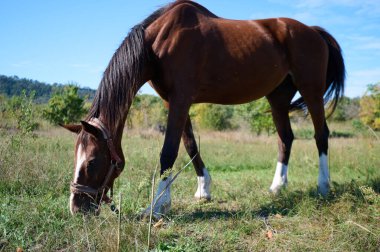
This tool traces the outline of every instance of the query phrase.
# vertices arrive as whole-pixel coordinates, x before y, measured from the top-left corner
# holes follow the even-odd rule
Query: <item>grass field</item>
[[[303,137],[308,130],[300,129],[295,134],[302,137],[294,142],[289,168],[289,187],[275,198],[268,193],[276,162],[277,146],[275,137],[256,137],[240,132],[200,132],[201,154],[211,172],[213,200],[209,202],[196,202],[193,198],[196,188],[196,175],[191,166],[179,175],[172,189],[172,209],[161,227],[152,228],[151,244],[148,249],[147,240],[149,223],[138,220],[138,213],[148,205],[151,187],[151,178],[158,161],[163,137],[153,132],[143,131],[134,131],[126,133],[123,144],[127,164],[123,174],[116,182],[116,204],[121,203],[121,222],[106,206],[98,217],[71,216],[68,209],[69,183],[73,175],[74,136],[64,130],[52,128],[48,131],[39,132],[37,137],[21,138],[12,132],[0,130],[0,251],[15,251],[18,247],[28,251],[116,251],[119,243],[121,251],[144,251],[149,250],[166,251],[380,251],[380,143],[375,137],[356,134],[349,126],[331,125],[331,131],[348,130],[350,138],[334,138],[330,140],[329,158],[332,188],[327,198],[320,198],[316,192],[318,156],[314,141]],[[179,169],[190,160],[182,147],[174,168]]]

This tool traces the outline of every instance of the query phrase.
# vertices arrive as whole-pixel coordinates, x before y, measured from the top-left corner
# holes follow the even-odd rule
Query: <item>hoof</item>
[[[144,210],[138,215],[138,219],[141,220],[145,221],[149,221],[150,217],[150,210],[146,209]],[[152,215],[152,220],[155,221],[159,221],[157,220],[161,219],[161,215],[157,214],[153,212]]]
[[[171,206],[171,196],[170,191],[171,175],[168,176],[168,177],[161,180],[158,186],[158,188],[153,201],[153,206],[152,217],[156,220],[160,219],[161,218],[166,215],[169,211]],[[151,205],[150,205],[139,215],[143,218],[149,217],[151,213]]]
[[[288,168],[287,164],[285,164],[281,162],[277,162],[276,170],[274,175],[272,183],[270,187],[269,192],[275,195],[277,195],[282,189],[286,187],[288,182],[287,178],[287,174]]]
[[[166,215],[167,215],[170,210],[171,205],[171,201],[167,201],[169,202],[164,202],[164,203],[160,205],[158,204],[155,205],[152,212],[152,218],[157,221]],[[144,210],[140,215],[140,218],[143,219],[149,219],[149,217],[151,213],[151,208],[150,206]]]
[[[211,195],[205,195],[207,194],[201,195],[200,195],[196,193],[194,196],[195,200],[198,201],[211,201]]]
[[[279,194],[281,190],[285,189],[287,187],[287,183],[284,183],[279,185],[275,185],[271,184],[273,185],[269,188],[269,192],[274,195],[278,195]]]
[[[199,186],[195,194],[194,193],[194,198],[197,200],[203,200],[210,201],[211,199],[210,186],[208,185],[207,187],[203,187]]]
[[[198,181],[198,185],[196,193],[194,195],[195,199],[198,200],[203,200],[210,201],[211,199],[211,193],[210,189],[211,185],[211,177],[208,172],[206,168],[203,168],[203,172],[204,176],[199,176],[197,177]]]
[[[330,178],[328,166],[328,158],[326,154],[322,154],[320,157],[319,163],[319,167],[318,186],[318,192],[321,196],[326,197],[329,192],[330,186]]]
[[[278,195],[281,189],[282,188],[272,188],[274,189],[270,188],[269,191],[269,193],[276,196],[277,195]]]
[[[328,194],[330,190],[330,187],[328,183],[324,184],[322,184],[318,186],[318,192],[321,196],[326,197]]]

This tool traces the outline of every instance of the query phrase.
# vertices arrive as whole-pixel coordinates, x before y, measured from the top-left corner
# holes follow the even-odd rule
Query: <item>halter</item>
[[[118,177],[124,168],[121,166],[122,160],[116,152],[114,144],[112,139],[110,133],[102,122],[97,118],[91,118],[88,123],[101,131],[103,136],[107,143],[111,158],[109,169],[107,174],[101,186],[97,189],[87,186],[83,185],[73,182],[70,183],[70,189],[72,193],[77,194],[86,194],[97,198],[98,195],[101,195],[100,204],[103,201],[107,203],[111,203],[113,195],[113,184],[109,187],[107,186],[110,179],[114,172],[117,172]],[[105,193],[106,189],[110,189],[111,193],[111,198],[108,198]]]

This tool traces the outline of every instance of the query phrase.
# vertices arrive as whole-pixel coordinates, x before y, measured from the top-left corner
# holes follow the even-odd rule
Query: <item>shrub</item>
[[[61,123],[66,124],[79,121],[85,113],[84,104],[84,100],[78,94],[78,87],[74,85],[66,85],[63,90],[58,92],[49,100],[47,108],[43,110],[43,115],[47,120],[56,125]]]
[[[168,110],[164,106],[162,100],[158,97],[151,95],[137,95],[134,100],[128,116],[127,124],[129,128],[135,128],[139,127],[144,128],[148,128],[155,127],[159,125],[166,125]]]
[[[339,102],[334,112],[331,117],[332,120],[341,122],[359,118],[360,102],[361,101],[357,98],[342,97]],[[327,114],[329,114],[328,111]]]
[[[191,117],[193,117],[195,122],[201,127],[203,128],[215,130],[226,130],[232,128],[231,120],[233,116],[234,111],[232,107],[223,105],[213,104],[198,104],[193,106],[190,113]]]
[[[36,122],[36,118],[33,101],[35,96],[35,92],[33,90],[27,97],[25,89],[23,90],[21,96],[15,96],[11,98],[8,102],[7,109],[10,113],[12,117],[16,119],[17,127],[23,135],[28,134],[34,131],[38,127],[38,123]]]
[[[236,108],[238,112],[250,125],[251,130],[259,135],[263,132],[265,132],[269,135],[275,132],[275,126],[273,122],[271,113],[270,112],[270,106],[268,102],[265,98],[263,98],[256,101],[241,105]]]
[[[352,121],[352,127],[357,130],[360,131],[364,129],[364,124],[358,119],[356,119]]]
[[[376,130],[380,130],[380,83],[372,85],[369,85],[365,96],[362,97],[360,101],[360,118],[363,123]]]
[[[4,95],[0,95],[0,112],[1,118],[4,118],[7,111],[6,101],[7,101],[5,96]]]

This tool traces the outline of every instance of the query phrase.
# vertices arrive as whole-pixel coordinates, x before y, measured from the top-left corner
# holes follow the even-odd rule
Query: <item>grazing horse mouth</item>
[[[73,214],[79,211],[82,212],[91,212],[92,209],[95,209],[95,214],[99,214],[100,210],[100,206],[102,202],[109,204],[112,202],[113,192],[113,180],[111,179],[116,173],[116,177],[120,175],[123,169],[122,160],[116,152],[114,144],[108,129],[104,125],[98,118],[90,118],[89,124],[97,128],[102,132],[104,139],[107,143],[108,148],[110,153],[111,159],[108,171],[101,185],[98,189],[88,186],[77,183],[75,181],[71,182],[70,187],[71,194],[70,199],[70,210],[72,214]],[[111,197],[107,197],[107,193],[110,190]],[[79,201],[78,205],[75,200]]]
[[[70,186],[71,191],[70,202],[70,210],[73,215],[78,212],[87,213],[91,213],[100,214],[100,207],[102,203],[109,204],[112,202],[113,186],[112,184],[110,188],[111,193],[111,197],[108,197],[107,194],[109,187],[102,187],[97,190],[90,187],[78,184],[72,182]]]
[[[97,205],[93,199],[86,195],[82,194],[71,193],[70,198],[70,211],[72,215],[79,213],[88,214],[92,213],[96,213],[98,208]]]

